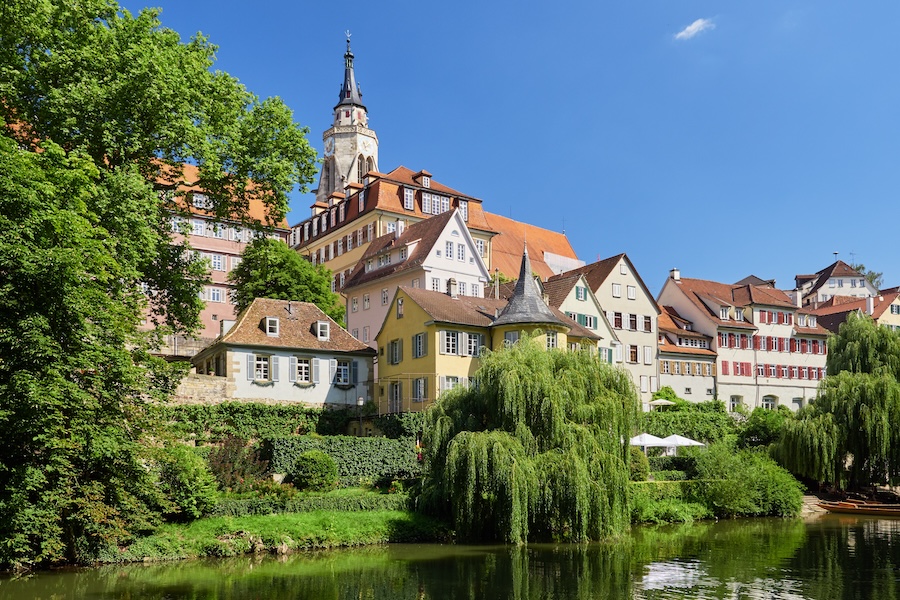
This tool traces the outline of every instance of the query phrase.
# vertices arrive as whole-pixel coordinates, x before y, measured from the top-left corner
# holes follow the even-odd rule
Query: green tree
[[[138,327],[149,301],[139,285],[145,283],[159,303],[157,317],[177,331],[189,331],[199,322],[197,294],[204,266],[173,240],[169,219],[179,200],[158,193],[158,182],[172,182],[184,161],[197,165],[197,183],[208,189],[216,215],[243,218],[250,199],[259,198],[269,206],[270,223],[282,218],[290,188],[311,181],[314,155],[285,106],[276,100],[259,101],[228,75],[211,71],[214,48],[200,36],[185,45],[173,31],[162,28],[153,10],[133,17],[111,1],[11,0],[0,7],[0,212],[0,422],[4,437],[0,461],[0,567],[92,560],[103,549],[124,543],[153,526],[171,505],[164,493],[148,447],[149,404],[164,398],[178,380],[178,371],[151,357]]]
[[[865,279],[877,289],[881,289],[883,282],[883,272],[876,272],[867,269],[863,263],[857,263],[849,265],[849,266],[864,276]]]
[[[244,310],[258,297],[285,300],[301,301],[314,303],[339,324],[343,325],[344,308],[337,294],[331,291],[331,272],[322,265],[315,266],[281,241],[270,238],[257,238],[245,248],[240,264],[229,273],[229,280],[235,284],[234,300],[238,311]]]
[[[520,543],[530,540],[557,540],[580,541],[601,538],[620,533],[629,521],[626,491],[630,475],[628,439],[635,427],[640,405],[629,376],[624,371],[612,368],[584,352],[547,351],[525,338],[510,348],[486,353],[476,376],[480,387],[447,392],[428,412],[425,437],[429,475],[424,479],[421,503],[425,510],[451,518],[460,539]]]
[[[876,325],[870,316],[853,314],[829,340],[826,376],[815,403],[800,412],[796,419],[785,422],[777,454],[782,463],[793,472],[815,479],[853,488],[864,485],[900,481],[900,430],[895,426],[900,420],[900,333]]]

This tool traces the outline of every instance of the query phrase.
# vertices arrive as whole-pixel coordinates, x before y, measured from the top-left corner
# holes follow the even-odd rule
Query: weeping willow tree
[[[839,332],[829,340],[828,375],[821,385],[818,398],[813,404],[799,413],[797,419],[786,422],[781,442],[776,451],[780,461],[791,471],[814,479],[852,488],[868,484],[897,483],[900,479],[900,428],[896,427],[900,420],[900,333],[875,324],[871,317],[863,315],[851,315],[847,322],[841,325]]]
[[[423,480],[422,509],[452,519],[459,538],[472,541],[501,541],[519,544],[531,540],[587,541],[612,536],[626,529],[629,519],[627,496],[627,441],[638,419],[639,402],[628,374],[612,368],[585,352],[548,351],[525,337],[520,343],[496,352],[485,352],[477,376],[480,386],[448,392],[428,412],[425,443],[430,474]]]

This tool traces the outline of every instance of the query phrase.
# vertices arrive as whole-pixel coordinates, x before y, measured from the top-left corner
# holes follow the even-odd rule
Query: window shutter
[[[289,374],[288,381],[292,383],[296,382],[297,376],[297,357],[291,356],[289,359]]]
[[[351,376],[350,383],[356,385],[358,382],[358,370],[359,368],[358,361],[355,360],[351,362]]]
[[[428,340],[429,336],[428,332],[424,332],[421,337],[422,341],[422,356],[426,356],[428,353]]]
[[[317,358],[313,358],[311,361],[311,366],[312,374],[311,372],[312,379],[312,383],[317,384],[319,383],[320,379],[319,371],[320,365],[319,366],[320,360]]]
[[[723,361],[722,364],[721,370],[723,375],[729,375],[729,364],[727,361]]]
[[[775,370],[776,374],[776,378],[781,378],[781,365],[776,365]]]
[[[247,354],[247,380],[254,381],[254,360],[255,356],[252,354]]]
[[[279,381],[279,356],[272,356],[270,359],[271,381],[275,382]]]
[[[329,359],[329,383],[333,383],[335,379],[337,366],[337,359]]]
[[[732,365],[734,375],[737,376],[741,375],[741,368],[740,363],[736,362],[733,362]]]
[[[446,389],[446,377],[444,376],[440,376],[439,379],[439,391],[442,392]]]
[[[398,345],[398,363],[402,362],[403,358],[403,339],[401,338],[397,341]]]
[[[447,332],[443,330],[439,332],[439,353],[443,355],[446,353],[446,340]]]
[[[760,349],[759,336],[754,334],[753,339],[753,348],[754,350],[758,350]]]
[[[584,326],[585,326],[586,322],[584,314],[578,314],[577,317],[577,321],[579,325]]]
[[[741,363],[743,364],[743,372],[745,376],[752,376],[752,371],[751,364],[750,362]]]
[[[796,352],[797,348],[796,339],[792,338],[790,340],[790,352]]]
[[[459,356],[468,356],[468,344],[469,334],[461,331],[458,335],[458,348],[457,346]]]

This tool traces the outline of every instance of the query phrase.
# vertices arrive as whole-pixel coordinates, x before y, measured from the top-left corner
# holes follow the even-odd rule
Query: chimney
[[[670,270],[670,278],[677,282],[681,281],[680,280],[680,271],[678,268],[674,268]]]
[[[802,308],[802,294],[799,288],[793,291],[793,298],[794,304],[796,308]]]
[[[405,222],[398,219],[396,224],[395,231],[394,239],[398,239],[402,235],[405,228]]]
[[[499,268],[495,268],[494,285],[494,299],[499,299],[500,295],[499,288]]]
[[[448,289],[448,295],[454,299],[458,298],[458,286],[456,278],[450,278],[447,285]]]
[[[865,311],[867,315],[873,315],[874,311],[874,296],[866,296],[866,307]]]

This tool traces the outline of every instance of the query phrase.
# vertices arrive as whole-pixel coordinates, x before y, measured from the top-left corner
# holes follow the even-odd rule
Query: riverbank
[[[255,553],[285,554],[297,551],[395,543],[428,542],[445,541],[451,536],[443,523],[416,513],[400,511],[337,512],[331,511],[315,511],[303,513],[201,518],[188,524],[169,524],[162,526],[152,535],[138,539],[126,547],[111,549],[97,557],[101,563],[149,562],[208,557],[227,557]]]

